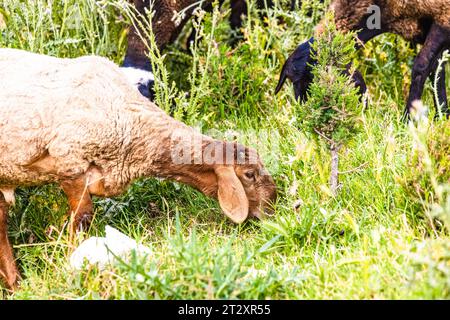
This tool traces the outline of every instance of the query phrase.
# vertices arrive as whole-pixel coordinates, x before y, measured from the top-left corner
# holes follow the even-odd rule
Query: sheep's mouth
[[[260,220],[263,220],[270,217],[274,216],[275,212],[274,208],[271,206],[267,206],[263,207],[259,206],[259,207],[250,210],[249,213],[249,217],[254,218],[256,218]]]

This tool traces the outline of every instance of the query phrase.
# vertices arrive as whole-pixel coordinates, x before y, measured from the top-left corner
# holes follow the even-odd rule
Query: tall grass
[[[255,5],[249,6],[249,14],[240,33],[232,33],[228,24],[228,1],[221,10],[216,6],[212,14],[199,11],[193,25],[198,29],[196,40],[187,54],[184,39],[190,30],[184,30],[179,41],[161,53],[156,52],[150,36],[151,59],[162,83],[156,87],[158,104],[176,117],[216,137],[223,137],[256,146],[276,181],[280,194],[274,218],[262,222],[251,221],[239,226],[231,224],[221,213],[217,203],[189,187],[172,182],[143,179],[134,183],[124,195],[111,199],[95,199],[95,218],[89,235],[102,235],[107,223],[151,247],[152,255],[147,259],[136,257],[101,271],[94,267],[76,273],[68,267],[67,235],[64,231],[64,213],[67,209],[66,200],[57,186],[18,189],[18,200],[10,218],[10,234],[24,279],[17,293],[2,296],[9,299],[79,299],[166,299],[191,298],[332,299],[449,298],[449,237],[445,222],[449,215],[448,182],[448,154],[439,152],[449,146],[448,121],[428,122],[427,131],[401,122],[409,71],[414,52],[402,39],[384,36],[368,45],[361,53],[358,62],[369,86],[368,104],[361,118],[361,133],[341,152],[340,167],[343,189],[334,197],[328,187],[330,157],[324,149],[295,128],[296,109],[302,107],[293,98],[292,89],[288,86],[276,97],[273,92],[282,63],[297,45],[310,37],[314,25],[323,13],[324,7],[318,0],[302,1],[302,8],[291,13],[288,9],[290,1],[280,1],[261,18]],[[118,63],[122,61],[126,46],[126,30],[134,18],[122,1],[0,0],[0,47],[13,47],[64,57],[92,54],[107,56]],[[417,150],[426,150],[430,160],[426,170],[413,165],[417,159]],[[437,180],[443,196],[435,197],[436,190],[416,187],[429,186],[430,176]],[[426,90],[424,105],[432,105],[432,90]]]

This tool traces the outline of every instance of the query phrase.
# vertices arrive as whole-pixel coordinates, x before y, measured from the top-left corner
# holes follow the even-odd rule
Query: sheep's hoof
[[[1,289],[1,285],[2,283],[8,293],[14,293],[15,290],[19,287],[19,283],[22,279],[20,275],[20,274],[15,266],[11,266],[13,267],[9,270],[7,270],[6,274],[0,271],[0,291]]]
[[[93,214],[90,212],[82,214],[78,218],[77,216],[77,220],[75,224],[75,232],[87,232],[89,229],[93,218]]]

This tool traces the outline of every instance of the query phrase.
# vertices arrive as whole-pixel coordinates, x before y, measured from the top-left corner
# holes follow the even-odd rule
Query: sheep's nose
[[[274,209],[270,207],[266,207],[262,209],[257,208],[259,209],[252,210],[250,213],[250,216],[253,217],[260,219],[258,220],[263,220],[270,217],[274,215]]]
[[[148,82],[144,83],[139,83],[138,85],[138,89],[141,94],[146,97],[153,101],[155,93],[154,92],[154,80],[149,80]]]
[[[270,207],[266,207],[264,210],[264,214],[267,218],[268,217],[274,216],[275,212],[274,208]]]

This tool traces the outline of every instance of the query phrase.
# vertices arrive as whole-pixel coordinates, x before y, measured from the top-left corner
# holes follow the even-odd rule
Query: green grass
[[[23,279],[20,289],[11,295],[0,293],[6,299],[265,299],[450,299],[450,237],[444,224],[450,216],[449,181],[448,154],[442,146],[449,146],[448,121],[431,124],[442,129],[432,135],[441,142],[433,145],[424,140],[429,134],[411,129],[400,120],[407,92],[410,68],[415,51],[399,38],[391,35],[382,36],[364,48],[356,62],[365,76],[369,89],[368,102],[361,117],[362,130],[340,154],[341,189],[336,197],[331,196],[328,186],[330,156],[326,149],[294,126],[296,105],[290,84],[276,97],[273,93],[282,63],[297,45],[308,39],[324,8],[317,0],[303,1],[303,10],[288,12],[288,1],[280,1],[262,22],[253,6],[238,43],[232,46],[238,36],[229,32],[227,4],[213,15],[203,15],[192,55],[186,54],[184,39],[190,30],[185,30],[178,41],[159,56],[152,54],[154,65],[166,64],[168,78],[164,87],[158,87],[158,105],[178,118],[214,136],[232,139],[257,147],[280,191],[275,216],[267,221],[250,221],[238,226],[227,220],[215,201],[186,186],[150,178],[138,181],[122,196],[112,199],[95,199],[95,217],[89,235],[103,235],[105,225],[110,225],[151,247],[153,254],[148,258],[134,257],[128,262],[100,270],[94,267],[77,273],[68,268],[69,247],[64,221],[67,204],[62,191],[54,185],[17,190],[17,204],[10,215],[10,235]],[[96,54],[108,57],[118,63],[122,61],[126,46],[124,39],[129,19],[121,12],[120,1],[69,0],[65,1],[35,0],[20,1],[0,0],[0,47],[13,47],[64,57]],[[417,165],[426,153],[431,158],[430,166],[422,169]],[[432,106],[432,90],[428,84],[424,104]],[[416,149],[427,146],[430,152],[417,154]],[[414,182],[419,182],[425,187],[418,191]],[[302,204],[296,211],[292,206],[300,200]],[[312,7],[313,18],[306,16]],[[423,140],[413,139],[417,133]]]

